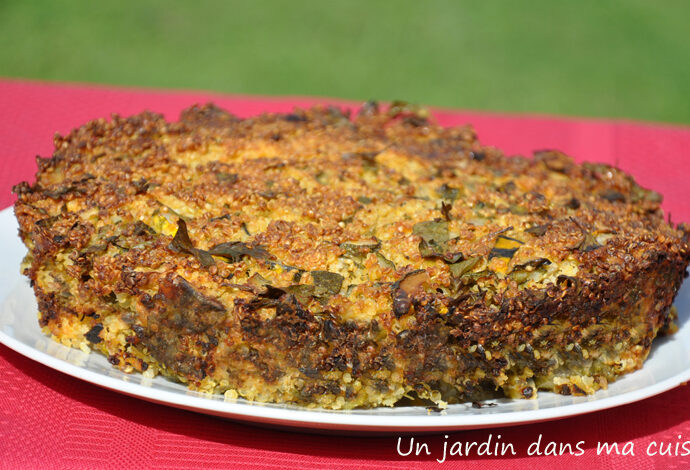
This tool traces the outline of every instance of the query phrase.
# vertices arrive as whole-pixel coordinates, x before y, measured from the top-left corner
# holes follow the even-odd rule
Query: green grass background
[[[0,76],[138,86],[183,88],[266,95],[296,94],[356,99],[401,99],[429,105],[500,111],[552,113],[596,117],[614,117],[682,123],[690,123],[690,1],[611,0],[551,1],[278,1],[64,1],[0,0]]]

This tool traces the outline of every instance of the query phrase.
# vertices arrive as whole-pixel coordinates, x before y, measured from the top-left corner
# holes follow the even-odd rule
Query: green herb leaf
[[[577,249],[582,252],[589,252],[597,249],[602,247],[602,245],[598,243],[595,237],[590,233],[585,233],[583,241],[577,246]]]
[[[177,222],[178,224],[178,229],[174,236],[170,246],[173,250],[189,254],[195,256],[201,265],[205,267],[209,267],[215,265],[215,262],[212,257],[207,251],[194,248],[189,236],[185,220],[180,218]]]
[[[311,284],[297,284],[286,287],[284,290],[289,293],[295,296],[301,304],[307,304],[315,295],[315,286]]]
[[[419,250],[422,257],[427,258],[437,258],[442,260],[447,263],[452,264],[461,260],[465,257],[461,252],[451,253],[443,253],[446,249],[445,243],[442,245],[438,244],[433,240],[429,242],[423,239],[419,242]]]
[[[391,104],[388,110],[388,115],[393,118],[403,115],[416,117],[423,120],[426,120],[430,114],[428,109],[419,105],[409,103],[402,100],[394,100]]]
[[[600,197],[612,203],[617,202],[625,202],[626,198],[624,194],[616,190],[611,189],[607,189],[599,194]]]
[[[342,286],[344,279],[343,275],[326,271],[312,271],[311,273],[315,289],[315,293],[317,296],[321,296],[325,295],[330,296],[338,294]]]
[[[366,255],[379,249],[381,242],[377,240],[373,242],[372,241],[358,242],[349,242],[343,243],[339,246],[346,252],[344,253],[349,257],[361,261]]]
[[[462,261],[451,264],[450,267],[451,273],[453,277],[461,277],[464,275],[474,267],[480,259],[479,255]]]
[[[651,190],[645,189],[635,184],[632,189],[632,202],[644,201],[657,204],[661,204],[663,201],[663,196],[655,191]]]
[[[548,225],[536,225],[525,230],[525,232],[529,233],[535,236],[539,237],[543,236],[546,232],[548,228]]]
[[[532,273],[531,271],[519,270],[518,271],[514,271],[510,273],[509,277],[519,284],[522,284],[527,281]]]
[[[395,264],[380,253],[376,251],[376,256],[378,261],[381,266],[395,270],[397,269]]]
[[[422,257],[429,258],[438,257],[442,257],[441,251],[443,250],[443,247],[438,244],[433,240],[428,241],[425,239],[421,239],[418,248]]]
[[[359,161],[364,168],[368,170],[372,170],[376,169],[378,164],[376,160],[376,156],[382,151],[372,151],[368,152],[351,152],[343,153],[341,156],[343,160],[354,162],[355,161]]]
[[[445,183],[439,187],[436,191],[438,195],[442,198],[450,201],[454,201],[458,198],[460,191],[459,189],[450,186]]]
[[[509,211],[514,214],[519,215],[524,215],[528,214],[528,210],[524,206],[513,204],[509,206]]]
[[[239,178],[237,174],[233,173],[229,173],[219,172],[215,174],[215,175],[218,181],[221,182],[229,184],[233,184],[237,182]]]
[[[413,233],[419,236],[427,242],[435,241],[438,245],[447,242],[449,238],[448,222],[439,220],[437,221],[426,221],[417,223],[413,227]]]
[[[251,247],[246,244],[247,243],[236,241],[217,244],[208,251],[212,255],[222,257],[227,259],[233,263],[239,262],[243,256],[250,256],[256,259],[263,260],[272,258],[271,257],[270,253],[260,246]]]
[[[532,273],[537,270],[543,267],[551,264],[551,261],[545,258],[537,258],[515,266],[509,275],[509,276],[519,284],[521,284],[527,281]]]
[[[446,243],[449,241],[448,222],[439,220],[437,221],[427,221],[416,224],[413,228],[413,233],[421,237],[422,239],[419,244],[420,255],[425,258],[438,258],[449,264],[456,263],[464,258],[463,254],[459,252],[453,253],[447,253],[448,248]]]

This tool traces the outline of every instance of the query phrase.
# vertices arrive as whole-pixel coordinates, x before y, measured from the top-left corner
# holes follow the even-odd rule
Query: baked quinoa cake
[[[443,405],[501,395],[513,398],[535,398],[539,389],[572,395],[591,394],[623,374],[641,368],[656,335],[672,330],[675,313],[672,303],[690,261],[690,228],[667,223],[660,208],[661,195],[638,186],[632,177],[606,164],[578,164],[558,151],[539,151],[532,158],[504,156],[499,150],[481,145],[471,127],[441,128],[420,109],[398,102],[385,109],[370,101],[353,117],[333,107],[240,119],[212,105],[191,107],[174,123],[152,113],[93,121],[56,140],[52,158],[38,158],[37,182],[17,184],[15,211],[28,253],[22,268],[37,294],[40,327],[62,344],[101,352],[121,371],[170,376],[195,390],[258,401],[337,409],[394,405],[407,396]]]

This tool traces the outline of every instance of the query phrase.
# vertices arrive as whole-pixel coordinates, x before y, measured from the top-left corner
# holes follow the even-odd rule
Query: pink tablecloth
[[[426,442],[433,455],[399,456],[396,449],[397,437],[331,437],[267,430],[150,403],[117,394],[58,373],[0,345],[0,468],[101,468],[105,467],[246,468],[424,468],[438,465],[445,437],[415,436],[417,442]],[[481,468],[683,468],[690,466],[690,456],[649,456],[646,450],[651,443],[671,443],[673,453],[676,442],[690,441],[690,388],[681,387],[641,402],[593,414],[546,423],[449,434],[447,442],[484,442],[490,434],[514,445],[517,456],[451,457],[443,465],[447,467]],[[606,121],[498,115],[474,112],[438,110],[435,114],[442,125],[473,123],[482,141],[511,153],[530,154],[533,149],[558,148],[578,159],[612,163],[633,174],[640,184],[665,194],[664,207],[674,220],[690,222],[690,128]],[[50,156],[54,132],[64,133],[88,120],[116,113],[127,115],[147,109],[161,113],[174,120],[183,107],[211,100],[242,117],[265,111],[288,111],[327,99],[234,97],[195,92],[172,92],[0,81],[0,207],[10,206],[14,199],[10,192],[12,184],[34,177],[34,155]],[[528,446],[542,435],[542,454],[548,441],[574,444],[583,440],[584,455],[527,456]],[[598,442],[632,443],[635,455],[597,456]]]

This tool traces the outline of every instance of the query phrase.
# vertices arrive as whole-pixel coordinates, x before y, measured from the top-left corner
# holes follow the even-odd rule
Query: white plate
[[[423,407],[384,408],[369,410],[341,411],[310,410],[293,406],[257,404],[241,400],[225,401],[222,396],[210,397],[188,390],[183,386],[161,377],[147,379],[139,374],[126,374],[114,369],[101,354],[89,354],[57,344],[41,333],[37,320],[37,306],[28,282],[19,272],[19,264],[26,251],[17,234],[17,224],[11,208],[0,211],[0,257],[3,261],[0,271],[0,342],[21,354],[54,369],[100,386],[146,400],[195,411],[258,424],[284,426],[315,430],[386,432],[414,432],[469,429],[511,425],[556,419],[609,408],[633,402],[662,393],[690,379],[690,285],[686,281],[676,300],[679,311],[679,331],[673,336],[656,340],[643,369],[622,377],[608,388],[588,397],[562,396],[541,391],[537,400],[492,400],[497,406],[477,409],[468,404],[452,405],[442,412],[432,412]]]

